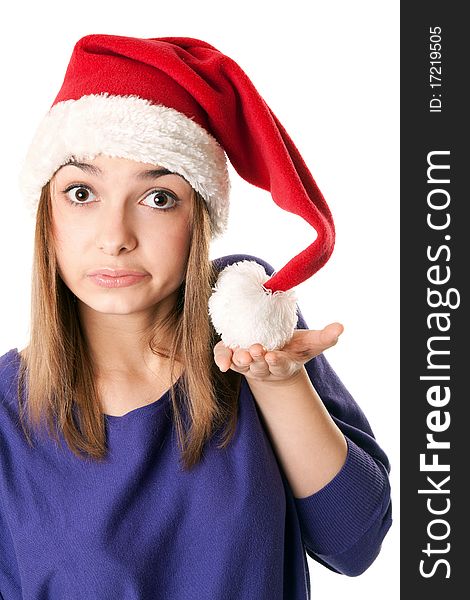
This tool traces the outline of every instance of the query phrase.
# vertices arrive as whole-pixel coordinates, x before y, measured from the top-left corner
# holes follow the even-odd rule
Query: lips
[[[88,279],[97,285],[103,288],[119,288],[131,286],[140,283],[146,279],[149,274],[144,272],[123,270],[108,269],[100,269],[88,274]]]
[[[87,274],[90,276],[96,276],[117,277],[134,276],[138,276],[142,277],[148,274],[148,273],[140,271],[135,271],[122,269],[102,268],[91,272]]]

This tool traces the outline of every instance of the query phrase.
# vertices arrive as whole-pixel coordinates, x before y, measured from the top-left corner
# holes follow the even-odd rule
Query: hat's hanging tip
[[[254,261],[244,260],[228,266],[220,272],[209,301],[209,314],[215,329],[226,346],[233,349],[237,347],[248,349],[252,345],[258,343],[270,351],[282,348],[292,337],[298,320],[295,290],[275,291],[265,288],[263,284],[270,279],[261,265]]]

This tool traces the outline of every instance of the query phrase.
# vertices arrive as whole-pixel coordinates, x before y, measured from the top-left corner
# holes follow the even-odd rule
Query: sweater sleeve
[[[392,522],[389,476],[390,464],[385,453],[378,444],[363,412],[330,365],[324,355],[320,354],[304,364],[309,377],[332,418],[344,435],[348,446],[347,458],[340,472],[323,488],[310,496],[294,499],[304,545],[307,553],[310,557],[334,571],[351,576],[357,576],[366,570],[378,555],[383,540]],[[263,260],[253,256],[237,255],[236,260],[246,259],[255,260],[272,276],[274,268]],[[297,329],[308,329],[307,325],[298,307]],[[288,485],[283,473],[284,485]]]
[[[378,555],[382,541],[391,525],[391,507],[389,478],[390,466],[388,458],[377,442],[364,414],[339,379],[323,355],[319,355],[304,365],[314,386],[333,419],[346,438],[348,449],[345,463],[337,475],[318,492],[303,498],[294,498],[306,550],[311,557],[338,572],[352,576],[359,575],[369,567]]]
[[[15,553],[14,546],[6,516],[3,507],[2,498],[0,495],[0,600],[4,598],[21,598],[21,591],[18,587],[18,581],[20,581],[20,575],[18,571],[17,561]],[[0,396],[0,404],[2,400]]]

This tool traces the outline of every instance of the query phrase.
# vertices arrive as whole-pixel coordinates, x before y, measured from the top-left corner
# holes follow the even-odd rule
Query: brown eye
[[[74,199],[78,200],[82,202],[87,200],[89,196],[89,191],[84,188],[78,188],[77,190],[76,188],[74,195]]]
[[[168,210],[175,208],[179,201],[174,195],[167,191],[163,190],[155,190],[146,196],[145,200],[149,200],[149,203],[145,205],[155,209],[159,209],[163,211]]]
[[[82,185],[76,185],[70,187],[65,190],[65,193],[69,201],[73,204],[78,205],[89,204],[88,200],[94,195],[89,188]]]

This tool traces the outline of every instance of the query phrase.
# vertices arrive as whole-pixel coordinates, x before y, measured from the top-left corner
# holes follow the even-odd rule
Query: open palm
[[[247,349],[237,348],[233,350],[229,348],[221,341],[214,346],[214,358],[216,363],[222,371],[226,371],[230,368],[242,374],[246,377],[266,381],[282,381],[289,380],[297,374],[305,363],[328,348],[335,345],[344,328],[340,323],[335,322],[328,325],[321,330],[305,330],[301,329],[295,330],[291,339],[280,350],[268,351],[260,344],[253,344]]]

